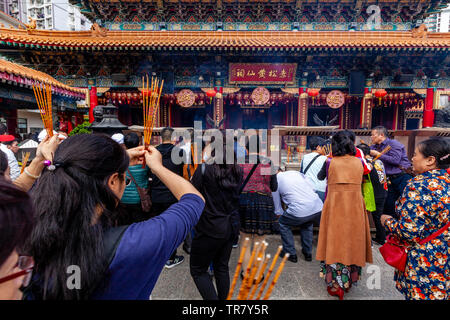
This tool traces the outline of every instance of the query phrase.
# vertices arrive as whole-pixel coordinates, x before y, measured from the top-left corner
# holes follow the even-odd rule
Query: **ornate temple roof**
[[[414,21],[419,20],[445,7],[450,1],[442,0],[296,0],[164,0],[68,0],[73,4],[79,7],[82,13],[92,20],[111,21],[139,21],[170,22],[168,21],[189,22],[192,18],[198,22],[215,21],[220,21],[224,22],[230,19],[235,22],[242,22],[249,19],[253,22],[272,21],[279,21],[300,22],[303,18],[311,22],[317,22],[323,19],[330,21],[337,21],[341,19],[352,21],[360,19],[366,20],[368,16],[366,9],[373,4],[380,7],[383,21],[394,21],[398,19],[405,21]]]
[[[0,59],[0,78],[2,82],[10,82],[14,84],[31,88],[35,82],[46,83],[52,85],[53,92],[58,95],[69,96],[73,98],[84,99],[86,93],[85,89],[71,87],[62,83],[45,73],[7,61],[8,60]]]
[[[87,31],[63,31],[0,29],[0,47],[14,47],[18,49],[47,50],[63,51],[70,50],[83,51],[152,50],[214,50],[225,51],[229,50],[266,51],[282,51],[321,50],[397,50],[401,49],[410,50],[448,50],[450,46],[450,33],[424,33],[414,30],[410,32],[385,32],[369,31],[355,32],[343,31],[321,32],[314,31],[310,32],[301,31],[297,32],[252,32],[230,31],[216,32],[194,31],[190,32],[184,31],[108,31],[103,29]]]

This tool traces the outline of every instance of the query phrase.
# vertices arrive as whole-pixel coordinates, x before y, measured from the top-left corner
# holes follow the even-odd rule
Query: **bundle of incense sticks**
[[[265,255],[265,250],[267,249],[268,243],[264,241],[263,243],[256,242],[251,255],[250,260],[246,268],[244,276],[239,291],[237,299],[240,300],[252,300],[256,293],[259,284],[262,280],[265,271],[269,263],[271,257],[270,254]],[[249,238],[246,238],[244,243],[236,269],[233,280],[227,299],[228,301],[232,298],[237,279],[240,271],[245,253],[249,245]],[[283,246],[279,246],[265,278],[261,286],[258,294],[256,300],[260,299],[267,284],[273,272],[279,255]],[[284,268],[284,266],[289,254],[285,254],[275,273],[275,275],[264,297],[266,301],[270,296]]]
[[[387,153],[391,148],[392,147],[388,145],[385,149],[382,150],[380,154],[375,157],[372,161],[375,161],[383,155]]]
[[[52,98],[51,85],[38,83],[33,85],[33,89],[34,93],[39,109],[42,120],[48,136],[51,137],[53,136],[53,128],[52,105]]]
[[[287,163],[291,162],[290,161],[291,149],[289,145],[287,148]]]
[[[150,82],[147,74],[146,77],[142,77],[142,84],[143,106],[144,132],[144,143],[146,147],[150,145],[153,130],[157,116],[161,94],[163,88],[164,80],[161,81],[157,78],[152,77]]]
[[[26,168],[30,155],[30,152],[25,152],[27,153],[22,153],[22,159],[21,174],[23,173],[25,168]]]

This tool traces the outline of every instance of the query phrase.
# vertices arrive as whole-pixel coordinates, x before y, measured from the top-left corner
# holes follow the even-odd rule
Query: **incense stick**
[[[257,251],[258,251],[260,243],[258,242],[256,242],[252,251],[252,253],[250,259],[246,268],[246,271],[244,275],[243,281],[242,281],[238,296],[238,300],[241,300],[243,295],[245,291],[246,284],[249,276],[250,276],[251,268],[252,268],[254,259]]]
[[[30,152],[25,152],[27,153],[22,153],[22,160],[21,173],[20,171],[21,175],[23,173],[25,168],[26,168],[28,160],[30,156]]]
[[[272,273],[277,260],[280,253],[282,249],[282,246],[279,246],[277,251],[272,262],[271,266],[270,266],[266,277],[261,287],[257,297],[256,300],[259,300],[265,288]]]
[[[262,278],[267,267],[269,261],[271,257],[270,254],[267,254],[265,258],[262,266],[258,275],[256,282],[258,284],[261,282]],[[257,289],[257,285],[255,285],[248,298],[248,300],[252,300],[255,294]]]
[[[144,77],[142,77],[142,84],[143,106],[144,135],[144,143],[146,147],[150,145],[150,143],[156,118],[157,118],[157,113],[159,109],[160,99],[164,83],[164,80],[161,81],[157,78],[151,77],[151,84],[147,75]]]
[[[259,270],[261,269],[262,265],[262,260],[263,262],[265,252],[268,245],[267,241],[263,241],[261,245],[259,246],[258,251],[256,255],[257,259],[256,264],[253,266],[252,271],[249,278],[247,279],[246,288],[243,295],[243,299],[247,299],[250,292],[251,292],[254,286],[255,290],[259,283],[256,276]]]
[[[48,136],[51,137],[53,136],[53,123],[52,112],[51,85],[37,83],[32,86],[33,90],[43,123]]]
[[[266,293],[263,299],[264,300],[268,300],[268,299],[270,296],[276,283],[277,283],[278,279],[281,274],[281,273],[284,268],[285,263],[289,256],[289,255],[290,254],[286,253],[283,258],[278,268],[273,280]]]
[[[244,256],[248,246],[250,238],[249,240],[248,236],[244,241],[243,247],[242,247],[239,259],[235,272],[233,279],[227,298],[227,300],[230,300],[233,294],[234,289],[236,285],[237,279],[239,277],[239,273],[241,268]]]
[[[255,279],[256,274],[262,262],[262,258],[258,257],[257,256],[256,262],[253,266],[251,272],[251,273],[247,280],[244,291],[242,295],[242,298],[237,300],[247,300],[248,296],[250,292],[254,286],[257,286]]]
[[[388,145],[386,148],[381,151],[381,153],[376,156],[372,161],[375,161],[383,155],[387,153],[391,148],[392,147]]]

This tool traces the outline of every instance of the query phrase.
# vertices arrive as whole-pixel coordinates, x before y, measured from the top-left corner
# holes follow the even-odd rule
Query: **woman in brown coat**
[[[365,209],[361,188],[363,173],[363,164],[360,158],[355,157],[356,149],[353,143],[344,132],[339,132],[332,137],[332,158],[327,159],[318,177],[321,181],[327,177],[327,194],[322,213],[316,259],[321,261],[321,277],[325,277],[328,293],[343,299],[344,291],[348,292],[352,285],[359,280],[362,268],[366,262],[372,263],[371,239],[370,235],[369,222]]]

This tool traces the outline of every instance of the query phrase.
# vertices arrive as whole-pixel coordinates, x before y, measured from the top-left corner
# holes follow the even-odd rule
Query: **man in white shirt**
[[[290,254],[289,260],[292,262],[297,262],[297,258],[293,235],[290,227],[300,227],[302,251],[306,261],[312,261],[313,222],[319,222],[322,209],[323,203],[315,191],[311,182],[301,173],[297,171],[287,171],[277,173],[278,188],[277,191],[272,193],[275,207],[275,213],[281,216],[279,220],[280,232],[283,245],[282,256],[286,253]],[[286,206],[286,210],[283,210],[281,202]]]
[[[15,137],[10,135],[7,135],[6,126],[2,125],[0,128],[0,135],[2,135],[2,138],[0,140],[0,150],[4,152],[7,156],[8,160],[8,164],[10,169],[10,177],[12,181],[13,181],[19,177],[20,173],[20,169],[18,165],[18,163],[13,151],[9,148],[8,147],[5,143],[9,143],[15,141]]]
[[[310,139],[309,145],[312,152],[303,156],[301,163],[301,167],[300,172],[302,173],[313,183],[315,192],[319,195],[320,199],[324,202],[327,183],[326,179],[324,180],[319,180],[316,175],[319,173],[323,166],[327,158],[323,155],[322,151],[322,147],[326,144],[326,140],[322,138],[313,136]]]

